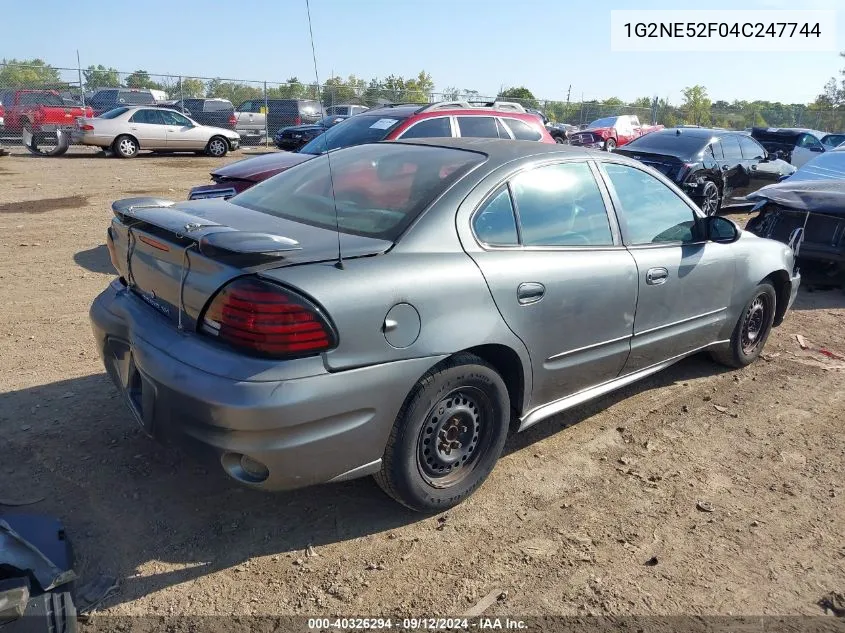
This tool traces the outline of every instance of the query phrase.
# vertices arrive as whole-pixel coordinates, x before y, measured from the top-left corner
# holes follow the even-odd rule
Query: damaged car
[[[759,236],[778,240],[793,247],[802,266],[837,277],[845,273],[845,148],[837,148],[820,155],[800,168],[797,172],[782,182],[765,187],[748,197],[756,204],[752,210],[758,213],[747,222],[747,230]]]
[[[814,158],[819,154],[826,152],[826,147],[822,141],[827,135],[823,132],[815,130],[802,128],[764,128],[754,127],[751,131],[751,137],[765,147],[768,152],[774,154],[798,168]]]

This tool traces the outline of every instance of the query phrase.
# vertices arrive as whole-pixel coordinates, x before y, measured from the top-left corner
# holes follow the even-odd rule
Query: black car
[[[349,118],[349,116],[342,115],[326,116],[315,124],[294,126],[284,128],[278,131],[274,138],[274,142],[280,149],[294,151],[301,147],[314,138],[335,125]]]
[[[782,182],[768,186],[750,195],[749,199],[755,203],[753,210],[759,212],[748,221],[746,229],[759,236],[774,239],[792,245],[800,262],[812,272],[821,272],[827,276],[836,277],[841,281],[845,272],[845,149],[835,149],[820,154],[797,170],[794,174]]]
[[[740,204],[749,204],[746,195],[795,172],[795,168],[784,161],[769,155],[759,143],[745,133],[718,129],[697,128],[673,128],[653,131],[613,151],[636,159],[662,173],[677,184],[709,215],[716,213],[720,208]]]
[[[199,124],[234,130],[237,121],[233,104],[230,100],[219,98],[188,98],[171,104],[162,104],[162,107],[178,110],[189,116]]]

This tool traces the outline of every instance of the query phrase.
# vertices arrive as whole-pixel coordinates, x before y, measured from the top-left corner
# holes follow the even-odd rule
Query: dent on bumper
[[[312,374],[279,380],[254,380],[216,375],[180,360],[195,349],[200,356],[206,351],[201,348],[212,345],[196,334],[179,334],[170,324],[120,286],[112,285],[95,300],[90,311],[93,332],[106,370],[125,397],[138,422],[157,439],[178,444],[193,453],[211,459],[241,483],[268,490],[281,490],[367,475],[377,470],[394,420],[414,382],[441,358],[414,359],[333,373],[326,371],[319,357],[287,362],[301,365],[299,373]],[[270,475],[261,482],[246,481],[224,465],[232,462],[232,454],[245,455],[266,465]],[[167,342],[174,335],[182,338],[175,355],[176,346]],[[250,361],[231,353],[233,363]]]

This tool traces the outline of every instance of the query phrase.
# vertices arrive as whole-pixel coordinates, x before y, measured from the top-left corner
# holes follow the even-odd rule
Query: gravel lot
[[[387,499],[370,479],[274,495],[252,492],[143,437],[103,371],[90,334],[87,308],[113,276],[103,241],[113,199],[150,193],[184,200],[191,185],[207,182],[210,169],[246,155],[241,151],[220,160],[186,155],[114,160],[80,149],[60,158],[35,158],[18,148],[0,166],[0,499],[45,498],[27,509],[61,516],[75,545],[79,576],[109,572],[121,577],[121,589],[103,608],[108,614],[158,614],[459,615],[493,590],[508,592],[486,614],[824,614],[817,602],[830,591],[845,592],[845,364],[812,349],[845,350],[845,293],[840,289],[803,291],[784,324],[772,334],[764,359],[744,371],[726,371],[703,357],[693,357],[641,383],[543,423],[512,439],[491,478],[470,501],[440,517],[419,518]],[[804,335],[812,347],[802,351],[795,334]],[[712,504],[712,513],[696,508],[699,501]]]

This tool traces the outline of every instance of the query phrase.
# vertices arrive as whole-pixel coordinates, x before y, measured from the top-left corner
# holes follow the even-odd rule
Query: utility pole
[[[568,106],[570,102],[571,88],[571,86],[572,88],[571,83],[568,88],[566,101],[567,105]]]

